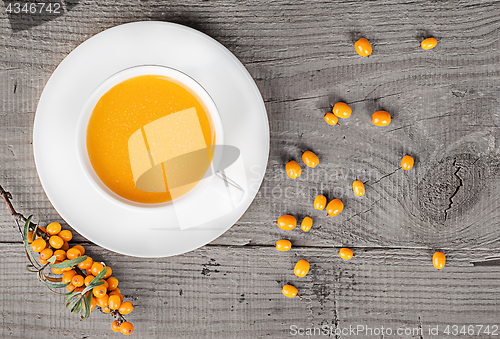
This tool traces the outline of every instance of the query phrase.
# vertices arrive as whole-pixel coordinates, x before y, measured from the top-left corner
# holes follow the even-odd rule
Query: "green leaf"
[[[101,281],[99,280],[102,280],[107,271],[107,267],[105,265],[104,268],[90,283],[91,284],[96,283]]]
[[[36,238],[36,232],[38,228],[38,222],[35,226],[35,227],[33,231],[32,237],[32,241],[34,241]]]
[[[51,269],[52,268],[59,269],[71,267],[76,265],[86,260],[88,256],[84,255],[83,256],[70,260],[66,261],[56,264],[50,264]]]
[[[98,282],[94,284],[90,283],[89,284],[82,292],[83,294],[87,293],[87,292],[92,290],[93,288],[104,284],[104,282],[100,281],[98,281]],[[94,281],[93,279],[92,281]]]
[[[47,260],[50,264],[54,264],[56,260],[56,256],[52,255],[54,256],[52,256]]]
[[[66,306],[71,312],[77,304],[82,300],[81,295],[79,298],[77,297],[66,303]]]
[[[55,284],[47,281],[41,280],[40,280],[43,284],[50,288],[61,288],[65,287],[69,285],[69,283],[63,284]]]
[[[27,255],[29,260],[34,267],[38,269],[40,269],[40,268],[37,261],[33,256],[31,252],[30,247],[28,241],[28,235],[29,227],[31,222],[32,216],[29,216],[25,224],[23,235],[23,240],[25,248],[25,251]]]
[[[80,318],[84,319],[88,318],[90,316],[91,308],[92,293],[87,293],[89,294],[85,297],[84,298],[85,314]]]
[[[52,293],[62,296],[66,296],[71,294],[73,292],[67,292],[63,293],[55,291],[50,288],[48,288]]]
[[[70,300],[79,295],[83,293],[76,291],[72,291],[66,298],[65,300],[67,304]]]
[[[26,269],[27,271],[35,273],[38,272],[38,271],[34,265],[28,264],[27,266],[26,264]]]
[[[81,312],[82,306],[84,302],[84,298],[80,298],[78,302],[76,304],[71,311],[73,313],[77,314]]]

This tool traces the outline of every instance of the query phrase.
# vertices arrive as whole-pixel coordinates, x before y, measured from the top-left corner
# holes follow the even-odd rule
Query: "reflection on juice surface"
[[[129,200],[144,203],[161,203],[180,197],[192,189],[204,175],[211,163],[211,150],[215,140],[215,132],[206,107],[191,89],[173,79],[154,75],[145,75],[129,79],[115,86],[103,95],[94,108],[87,128],[87,149],[90,161],[96,173],[104,184],[115,193]]]

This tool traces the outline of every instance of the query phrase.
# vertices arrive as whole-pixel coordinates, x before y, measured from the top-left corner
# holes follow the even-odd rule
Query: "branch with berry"
[[[103,262],[96,262],[89,256],[85,254],[85,248],[79,244],[70,248],[69,243],[72,239],[72,232],[68,230],[63,230],[59,222],[51,222],[45,227],[32,223],[32,216],[26,217],[15,210],[11,202],[12,197],[11,192],[6,192],[0,184],[0,194],[6,204],[16,223],[23,240],[25,250],[29,263],[25,268],[30,272],[36,273],[39,281],[43,283],[51,292],[65,296],[66,306],[71,313],[81,314],[82,319],[88,318],[96,306],[100,307],[104,313],[111,314],[115,319],[111,325],[113,331],[129,335],[133,333],[135,327],[123,317],[132,312],[134,308],[131,301],[125,301],[118,287],[119,280],[112,276],[112,269]],[[68,292],[59,292],[60,288],[66,288]],[[49,267],[56,278],[48,272]],[[34,257],[35,253],[39,254],[38,260]],[[25,227],[20,227],[23,222]]]

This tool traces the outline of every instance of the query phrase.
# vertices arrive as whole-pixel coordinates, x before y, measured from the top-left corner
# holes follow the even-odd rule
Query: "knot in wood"
[[[418,185],[418,200],[422,218],[425,221],[442,223],[455,221],[467,213],[467,212],[479,199],[482,190],[483,174],[483,169],[476,155],[468,153],[463,153],[444,158],[431,166],[421,179]]]

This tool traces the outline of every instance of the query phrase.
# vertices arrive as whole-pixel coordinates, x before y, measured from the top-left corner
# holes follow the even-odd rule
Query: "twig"
[[[13,206],[11,202],[12,196],[10,192],[4,190],[4,189],[0,184],[0,195],[1,195],[16,223],[19,228],[19,222],[25,223],[28,219],[23,215],[22,214],[17,212]],[[46,234],[42,231],[43,230],[38,229],[37,230],[37,236],[42,237]],[[36,225],[30,221],[30,225],[29,229],[31,230],[35,229]]]

